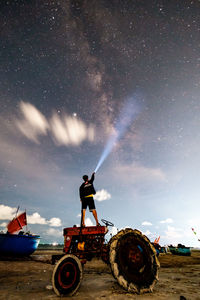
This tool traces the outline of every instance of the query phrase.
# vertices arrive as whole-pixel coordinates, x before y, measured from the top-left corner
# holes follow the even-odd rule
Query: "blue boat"
[[[184,245],[180,244],[179,243],[177,247],[175,247],[171,245],[168,247],[171,253],[175,255],[188,256],[192,255],[191,254],[191,250],[190,247],[185,247]]]
[[[38,235],[22,234],[18,234],[0,233],[0,255],[15,256],[27,256],[33,253],[37,248],[40,240],[40,236]]]
[[[29,232],[25,233],[22,231],[18,231],[21,230],[26,224],[27,226],[26,211],[18,216],[15,217],[7,226],[7,233],[0,233],[0,255],[7,256],[27,256],[33,253],[37,248],[40,240],[40,236],[31,234]],[[20,232],[17,235],[16,232]]]

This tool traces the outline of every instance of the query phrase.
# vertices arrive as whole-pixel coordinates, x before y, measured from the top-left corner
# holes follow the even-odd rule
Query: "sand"
[[[77,300],[86,300],[90,299],[95,300],[118,300],[135,299],[142,300],[155,299],[162,300],[167,299],[171,300],[180,299],[180,296],[184,296],[188,300],[200,300],[200,251],[192,251],[191,257],[177,256],[170,254],[160,254],[159,259],[161,266],[159,273],[159,281],[156,285],[153,292],[141,295],[129,294],[119,286],[111,274],[109,267],[100,260],[95,259],[85,265],[84,270],[84,276],[79,291],[70,299]],[[52,251],[37,251],[30,259],[16,260],[4,260],[0,259],[0,299],[7,300],[19,300],[59,299],[52,289],[51,282],[52,271],[54,267],[50,263],[50,259]]]

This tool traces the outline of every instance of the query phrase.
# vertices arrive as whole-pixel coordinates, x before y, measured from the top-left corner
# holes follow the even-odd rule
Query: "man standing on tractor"
[[[83,175],[83,177],[82,177],[84,181],[80,187],[79,189],[80,199],[81,203],[82,201],[82,211],[81,226],[85,227],[85,215],[87,207],[89,206],[89,210],[92,212],[96,222],[96,226],[97,226],[101,225],[99,224],[97,214],[93,197],[96,193],[93,184],[95,173],[94,171],[93,173],[90,180],[88,179],[88,175]]]

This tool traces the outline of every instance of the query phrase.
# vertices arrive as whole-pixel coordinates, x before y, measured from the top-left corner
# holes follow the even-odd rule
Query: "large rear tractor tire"
[[[71,296],[75,294],[79,287],[82,279],[82,266],[80,260],[74,255],[67,254],[60,259],[56,265],[53,271],[52,279],[52,283],[54,291],[58,296]]]
[[[139,231],[128,228],[118,232],[115,236],[112,237],[109,243],[110,250],[109,251],[109,257],[111,269],[113,275],[117,280],[120,286],[129,292],[137,293],[139,294],[152,291],[155,284],[158,280],[158,270],[160,266],[156,253],[155,249],[147,237]]]

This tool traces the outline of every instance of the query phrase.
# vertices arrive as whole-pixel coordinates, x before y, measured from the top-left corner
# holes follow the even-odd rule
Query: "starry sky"
[[[160,236],[160,245],[181,243],[198,248],[200,235],[200,189],[199,185],[200,171],[200,31],[200,2],[196,0],[145,0],[46,0],[42,1],[8,0],[0,2],[0,24],[1,28],[0,51],[0,230],[6,230],[6,224],[14,215],[19,204],[21,212],[26,209],[28,216],[28,228],[34,233],[41,234],[41,242],[63,242],[62,229],[80,223],[80,209],[79,188],[84,174],[92,174],[110,137],[117,128],[120,114],[128,102],[132,104],[131,110],[138,109],[122,136],[116,142],[110,153],[97,172],[94,184],[97,192],[95,201],[99,218],[104,218],[114,223],[111,233],[125,227],[138,228],[152,240]],[[87,211],[87,225],[95,224],[92,215]],[[197,237],[192,233],[191,226],[197,231]]]

